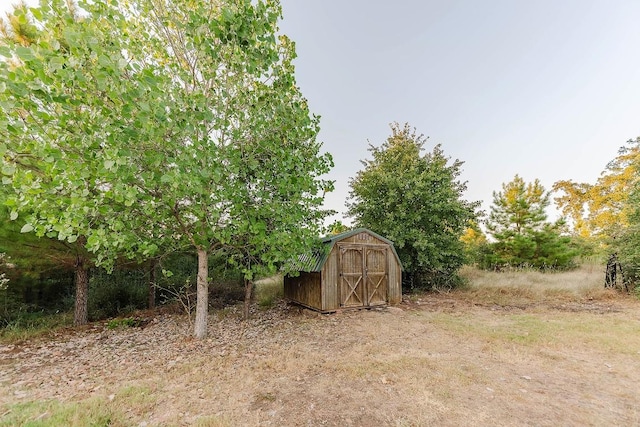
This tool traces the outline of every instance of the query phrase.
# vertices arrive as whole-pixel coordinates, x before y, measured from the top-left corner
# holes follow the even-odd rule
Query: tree
[[[514,235],[521,235],[528,231],[540,231],[544,225],[547,217],[545,210],[549,205],[550,196],[537,179],[532,183],[526,183],[517,174],[512,181],[502,185],[502,191],[493,193],[493,203],[487,225],[488,230],[495,238],[499,239]]]
[[[464,261],[463,245],[459,238],[470,220],[474,218],[478,203],[464,200],[463,195],[467,184],[458,180],[461,170],[462,162],[458,160],[452,162],[444,154],[439,144],[430,152],[422,154],[426,140],[407,124],[401,126],[397,123],[392,123],[390,137],[379,147],[370,145],[369,150],[373,159],[361,161],[364,167],[350,182],[350,200],[347,205],[349,214],[358,226],[367,227],[393,241],[412,286],[434,286],[453,279],[456,271]]]
[[[135,193],[124,192],[115,165],[127,163],[113,155],[118,141],[121,145],[137,143],[132,131],[130,111],[122,107],[128,103],[134,105],[152,85],[139,73],[133,73],[124,54],[128,47],[113,35],[125,17],[116,13],[104,14],[99,20],[89,13],[83,15],[72,2],[53,1],[32,9],[23,5],[16,7],[3,24],[0,52],[0,107],[3,113],[0,125],[3,184],[8,195],[5,202],[10,210],[10,219],[23,222],[22,232],[29,232],[66,242],[75,251],[76,297],[74,324],[87,323],[88,269],[92,262],[86,248],[88,241],[120,240],[114,232],[107,237],[107,230],[126,231],[120,213],[135,202]],[[105,198],[110,193],[117,193],[118,200]]]
[[[623,212],[625,212],[628,222],[627,226],[618,233],[618,239],[611,244],[612,256],[617,256],[619,263],[608,263],[608,273],[605,278],[605,287],[609,284],[615,284],[615,280],[611,277],[612,269],[610,264],[613,264],[613,268],[618,268],[622,270],[624,287],[629,291],[633,289],[638,290],[640,286],[640,181],[638,178],[640,170],[640,156],[638,156],[638,151],[640,139],[636,139],[635,149],[636,155],[628,159],[628,169],[634,172],[633,176],[629,181],[630,191],[626,200]]]
[[[488,243],[485,233],[481,229],[476,220],[470,220],[468,226],[464,231],[460,239],[464,246],[464,250],[466,258],[465,262],[474,264],[480,262],[480,258],[482,251]]]
[[[12,142],[11,146],[0,145],[5,159],[3,173],[17,195],[10,202],[16,214],[32,209],[26,230],[82,243],[96,255],[96,262],[109,264],[118,254],[152,256],[160,249],[159,241],[172,241],[176,247],[191,246],[198,255],[197,302],[194,336],[206,337],[208,298],[208,255],[221,247],[246,256],[245,273],[249,280],[258,269],[274,270],[279,263],[309,245],[326,213],[319,209],[325,192],[332,184],[319,179],[332,165],[331,156],[319,153],[322,145],[314,140],[318,132],[318,119],[310,114],[293,76],[294,45],[284,36],[275,37],[281,10],[277,1],[228,0],[223,2],[142,0],[127,2],[84,2],[81,17],[62,13],[61,3],[29,10],[43,36],[28,48],[13,42],[3,52],[6,60],[1,81],[8,88],[3,106],[11,120],[0,127]]]
[[[609,162],[595,184],[585,183],[577,183],[570,180],[559,181],[554,184],[553,191],[560,194],[554,200],[563,214],[572,220],[574,234],[593,241],[601,245],[606,245],[620,234],[627,224],[630,205],[626,203],[629,196],[637,179],[636,164],[640,155],[640,136],[634,140],[627,141],[626,145],[621,147],[616,158]]]
[[[571,239],[561,235],[565,222],[561,219],[554,224],[547,222],[546,208],[550,205],[550,193],[546,191],[537,179],[532,183],[527,183],[517,174],[512,181],[502,185],[502,191],[493,193],[493,202],[487,224],[487,229],[496,241],[490,245],[485,252],[482,264],[484,268],[499,268],[503,266],[531,266],[541,268],[566,268],[571,266],[575,253],[569,244]]]
[[[610,286],[615,286],[615,272],[618,268],[622,269],[624,286],[628,289],[637,289],[640,285],[640,185],[636,183],[633,190],[628,199],[629,209],[629,225],[620,236],[614,247],[615,252],[611,256],[618,256],[619,262],[609,263],[613,265],[613,269],[608,266],[607,274],[605,278],[605,287]],[[613,270],[614,278],[610,277]]]
[[[194,335],[199,338],[206,336],[208,282],[207,258],[212,251],[222,248],[231,254],[244,271],[248,287],[257,272],[274,271],[277,266],[298,253],[303,252],[314,242],[323,219],[328,213],[319,209],[325,191],[330,190],[333,184],[319,179],[333,165],[330,155],[320,153],[321,145],[315,139],[319,130],[317,117],[311,115],[306,102],[295,83],[292,60],[295,56],[294,44],[285,36],[276,36],[281,9],[277,1],[255,2],[235,0],[223,2],[219,8],[206,1],[174,2],[164,1],[141,1],[136,16],[138,38],[147,41],[159,71],[169,76],[172,84],[164,90],[171,94],[163,101],[162,108],[170,108],[183,125],[155,145],[151,153],[153,166],[141,185],[143,205],[154,206],[154,214],[179,241],[194,248],[198,256],[197,301]]]
[[[350,228],[339,220],[336,220],[328,227],[330,236],[331,235],[335,235],[348,231]]]

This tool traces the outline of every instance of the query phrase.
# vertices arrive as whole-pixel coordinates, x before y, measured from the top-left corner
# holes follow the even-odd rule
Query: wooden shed
[[[284,294],[287,299],[304,306],[325,313],[335,311],[342,308],[362,308],[400,303],[401,299],[401,264],[392,242],[367,229],[359,228],[350,231],[324,238],[321,247],[315,253],[301,256],[296,261],[295,269],[301,273],[297,277],[285,276],[284,283]]]

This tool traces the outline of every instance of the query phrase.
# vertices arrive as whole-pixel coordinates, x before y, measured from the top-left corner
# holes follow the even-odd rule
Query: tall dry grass
[[[612,299],[620,297],[619,293],[613,290],[604,289],[604,272],[606,268],[602,265],[588,263],[570,271],[554,272],[542,272],[532,269],[514,269],[498,272],[480,270],[474,267],[466,266],[461,269],[460,274],[467,282],[467,286],[461,290],[460,294],[480,302],[516,305],[520,303],[526,303],[550,301],[564,301]]]

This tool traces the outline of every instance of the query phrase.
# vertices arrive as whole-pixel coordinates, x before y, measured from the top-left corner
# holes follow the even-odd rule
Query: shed
[[[285,276],[284,283],[284,294],[286,298],[296,303],[324,313],[335,311],[342,308],[362,308],[400,303],[401,299],[402,265],[391,241],[365,228],[359,228],[322,239],[320,248],[314,253],[301,256],[296,260],[295,268],[300,273],[297,277]]]

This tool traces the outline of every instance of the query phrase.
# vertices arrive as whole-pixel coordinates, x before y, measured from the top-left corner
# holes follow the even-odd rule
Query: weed
[[[132,318],[122,318],[120,319],[113,319],[107,322],[107,325],[108,329],[125,328],[127,328],[139,326],[140,323],[139,320]]]

